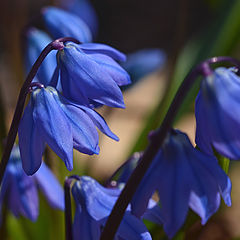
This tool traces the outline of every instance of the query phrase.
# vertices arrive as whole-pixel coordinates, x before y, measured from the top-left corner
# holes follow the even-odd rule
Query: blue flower
[[[32,92],[30,101],[25,110],[19,126],[19,143],[22,161],[23,163],[23,168],[28,175],[31,175],[38,170],[41,164],[43,151],[46,142],[53,150],[65,163],[68,170],[72,170],[73,166],[73,148],[74,148],[83,153],[91,155],[99,152],[97,127],[105,134],[115,140],[119,140],[117,136],[111,132],[105,121],[98,113],[91,109],[82,105],[77,105],[63,97],[57,90],[52,87],[48,87],[46,88],[36,89]]]
[[[79,103],[83,103],[87,105],[92,101],[114,107],[124,108],[124,103],[122,94],[119,86],[125,85],[130,83],[130,78],[126,71],[121,68],[113,59],[121,61],[125,60],[125,55],[115,49],[103,44],[92,44],[94,43],[83,44],[67,43],[63,50],[58,51],[57,57],[58,59],[58,66],[60,69],[60,78],[64,96],[69,99]]]
[[[52,36],[55,39],[63,37],[72,37],[78,40],[83,43],[92,41],[92,38],[91,33],[88,27],[83,20],[76,15],[56,7],[45,7],[42,11],[42,15],[44,22],[46,28]]]
[[[25,62],[27,73],[31,70],[32,66],[35,62],[42,51],[52,40],[46,33],[37,29],[33,28],[32,28],[27,31],[25,37],[26,37],[25,58]],[[57,65],[56,56],[56,51],[51,51],[47,56],[41,65],[38,71],[36,76],[33,81],[35,82],[39,82],[45,85],[49,85],[49,84],[51,80],[55,69]]]
[[[186,218],[189,207],[200,216],[202,220],[202,224],[205,224],[211,215],[215,213],[218,209],[220,204],[220,194],[228,206],[232,205],[230,196],[231,188],[231,184],[230,180],[218,164],[216,159],[197,150],[193,147],[186,135],[177,130],[173,130],[169,134],[150,167],[145,175],[136,192],[131,203],[132,213],[138,217],[142,216],[153,193],[157,190],[160,198],[160,210],[155,211],[156,217],[155,222],[163,223],[164,230],[171,239],[183,224]]]
[[[89,0],[76,0],[68,1],[62,0],[59,4],[67,10],[75,14],[81,18],[88,26],[90,29],[93,36],[96,36],[98,32],[98,21],[97,17],[96,12],[91,3]]]
[[[158,69],[162,68],[166,60],[166,56],[164,52],[162,50],[152,48],[154,49],[142,49],[135,52],[127,55],[127,59],[126,62],[121,63],[121,66],[128,72],[130,76],[132,81],[132,85],[129,85],[130,87],[139,80],[149,74],[157,70]],[[129,87],[127,86],[128,87],[124,87],[124,89]]]
[[[76,211],[74,219],[73,228],[73,234],[74,240],[80,239],[89,240],[94,240],[100,238],[101,230],[105,223],[121,191],[118,188],[114,189],[109,188],[105,188],[93,179],[84,175],[80,180],[75,182],[72,188],[72,193],[75,200],[76,206]],[[151,237],[146,227],[141,220],[137,218],[130,213],[130,209],[128,208],[124,216],[121,224],[116,235],[117,239],[127,240],[142,239],[146,240],[151,238]]]
[[[19,149],[17,146],[14,146],[5,172],[1,188],[0,195],[0,212],[3,203],[5,202],[13,214],[17,217],[20,215],[22,215],[26,217],[32,221],[36,221],[39,211],[38,193],[37,189],[40,188],[47,199],[51,207],[61,209],[59,210],[64,210],[64,195],[63,190],[61,186],[53,174],[47,166],[43,163],[41,167],[37,173],[32,176],[27,176],[23,170],[22,167]]]
[[[213,148],[221,154],[230,159],[236,160],[240,159],[240,94],[240,77],[236,75],[232,69],[218,68],[209,76],[202,80],[201,88],[196,100],[195,112],[196,116],[196,143],[200,149],[208,154],[213,154]]]

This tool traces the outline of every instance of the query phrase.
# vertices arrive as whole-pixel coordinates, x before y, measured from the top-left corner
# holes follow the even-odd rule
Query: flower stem
[[[124,215],[125,211],[133,196],[144,175],[158,151],[162,144],[168,132],[171,128],[174,120],[177,114],[179,108],[198,75],[208,76],[212,71],[209,65],[214,63],[223,62],[230,62],[237,66],[240,70],[240,63],[238,60],[228,57],[215,57],[207,60],[201,63],[194,68],[185,78],[183,82],[179,88],[172,102],[164,119],[160,128],[152,135],[150,139],[150,143],[146,149],[143,155],[141,160],[133,172],[124,188],[115,204],[103,230],[100,240],[107,240],[114,239],[115,234],[119,226]]]
[[[73,239],[72,230],[72,216],[71,199],[70,191],[71,187],[71,184],[73,180],[80,180],[80,177],[75,175],[73,175],[71,176],[66,178],[64,184],[64,189],[65,207],[65,239],[67,240],[71,240]]]
[[[61,38],[53,41],[46,46],[34,64],[25,81],[20,91],[12,122],[10,128],[6,141],[5,149],[4,150],[0,164],[0,187],[4,174],[11,152],[13,146],[15,141],[20,121],[24,107],[25,102],[27,95],[28,94],[30,85],[38,70],[41,64],[47,55],[53,50],[60,50],[64,47],[63,43],[67,41],[71,41],[77,43],[79,43],[79,41],[75,39],[68,37],[64,38]]]

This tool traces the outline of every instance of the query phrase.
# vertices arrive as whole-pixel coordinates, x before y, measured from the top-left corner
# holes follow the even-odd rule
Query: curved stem
[[[64,184],[64,189],[65,207],[65,239],[67,240],[71,240],[73,239],[72,230],[72,216],[71,199],[70,191],[71,187],[71,184],[73,180],[80,180],[80,177],[76,175],[72,175],[72,176],[66,178]]]
[[[162,144],[168,132],[171,128],[175,117],[176,117],[178,110],[189,90],[192,86],[198,75],[203,74],[205,77],[212,73],[212,71],[209,66],[209,64],[221,62],[231,62],[235,65],[240,69],[240,63],[238,60],[227,57],[215,57],[207,60],[201,63],[188,74],[179,88],[164,119],[160,128],[156,130],[155,134],[152,135],[150,139],[150,143],[145,151],[139,164],[134,171],[130,177],[128,181],[116,202],[103,230],[100,240],[105,240],[114,239],[115,234],[119,226],[124,215],[125,211],[133,196],[144,175],[158,151]]]
[[[38,70],[41,64],[47,55],[53,50],[60,50],[64,47],[63,43],[69,41],[75,42],[76,43],[80,43],[78,40],[68,37],[64,38],[62,38],[55,40],[47,45],[41,53],[40,55],[34,64],[25,81],[20,91],[12,122],[10,128],[6,141],[5,149],[4,150],[0,164],[0,187],[1,185],[2,180],[11,152],[11,151],[15,141],[20,121],[24,107],[25,102],[27,95],[28,94],[30,85]]]

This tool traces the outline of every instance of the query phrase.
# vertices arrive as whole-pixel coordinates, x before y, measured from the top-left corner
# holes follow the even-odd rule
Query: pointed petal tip
[[[41,165],[37,167],[33,168],[30,169],[22,164],[22,167],[24,171],[26,174],[26,175],[31,176],[35,174],[39,169]]]
[[[100,147],[98,145],[95,150],[95,154],[98,155],[100,151]]]
[[[114,107],[119,108],[125,109],[126,107],[124,101],[123,103],[120,103],[116,106]]]
[[[68,161],[64,161],[66,167],[68,171],[72,171],[73,169],[73,163],[69,163]]]
[[[113,136],[111,138],[116,141],[120,141],[120,139],[117,135],[113,134]]]
[[[40,214],[29,216],[29,218],[32,222],[36,222],[38,218],[38,215]]]
[[[205,225],[211,216],[212,215],[207,215],[209,216],[203,216],[205,217],[201,219],[201,225]]]
[[[227,179],[228,179],[226,186],[224,190],[221,194],[224,201],[227,206],[230,207],[231,205],[231,192],[232,186],[231,181],[228,177]]]
[[[119,141],[120,140],[119,137],[110,130],[107,135],[107,136],[116,141]],[[105,134],[106,134],[106,133],[105,132]]]
[[[230,194],[226,194],[228,195],[224,196],[224,200],[225,204],[229,207],[231,207],[232,203],[231,202],[231,198]]]

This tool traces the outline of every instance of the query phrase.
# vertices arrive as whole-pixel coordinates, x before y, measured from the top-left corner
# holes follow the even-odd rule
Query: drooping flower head
[[[104,119],[94,110],[83,105],[76,104],[63,97],[57,90],[52,87],[45,87],[47,88],[35,89],[31,94],[31,98],[25,110],[19,126],[19,143],[23,167],[23,168],[28,175],[31,175],[37,171],[41,164],[42,160],[42,155],[44,150],[45,144],[48,144],[53,150],[64,162],[68,170],[72,170],[73,166],[73,148],[74,148],[83,153],[91,155],[100,153],[99,152],[97,127],[105,134],[115,140],[119,140],[117,136],[111,132]]]
[[[189,207],[200,216],[202,220],[202,224],[205,224],[209,218],[213,214],[218,210],[220,203],[220,194],[228,206],[232,205],[230,196],[231,188],[231,184],[230,180],[218,164],[216,159],[199,151],[194,148],[185,134],[177,130],[172,130],[169,134],[139,186],[136,193],[133,198],[131,205],[133,214],[139,217],[143,215],[149,200],[156,189],[159,195],[161,208],[156,212],[156,216],[160,219],[165,231],[169,237],[173,237],[185,221]]]
[[[16,217],[22,215],[31,220],[32,221],[36,221],[39,213],[38,188],[40,188],[51,206],[51,207],[59,209],[64,211],[64,195],[63,190],[61,186],[49,168],[43,163],[38,172],[32,176],[27,176],[23,170],[22,167],[19,149],[18,146],[14,146],[11,155],[10,159],[5,172],[0,192],[0,218],[1,216],[1,208],[3,203],[6,203],[8,207],[11,211]]]
[[[58,61],[58,66],[60,70],[60,78],[64,96],[78,103],[85,103],[87,106],[92,101],[114,107],[124,108],[124,103],[122,94],[119,86],[125,85],[130,83],[130,78],[127,72],[114,60],[125,61],[125,55],[113,48],[103,44],[92,44],[94,43],[83,44],[67,43],[63,49],[59,51],[57,55]]]
[[[42,9],[42,15],[45,26],[48,31],[52,36],[55,39],[63,37],[71,37],[76,39],[83,43],[90,42],[92,41],[92,38],[91,33],[88,27],[84,21],[76,15],[67,11],[54,7],[46,7]]]
[[[233,68],[228,69],[221,67],[223,68],[218,68],[210,75],[206,77],[202,81],[201,88],[196,100],[195,110],[197,127],[196,130],[196,143],[200,149],[208,154],[213,154],[213,148],[221,154],[230,159],[236,160],[240,159],[240,110],[239,106],[240,96],[239,94],[240,90],[240,77],[235,73]]]
[[[76,211],[74,219],[73,230],[73,234],[74,240],[80,239],[89,240],[94,240],[100,238],[101,230],[110,214],[113,207],[121,191],[120,189],[105,188],[93,179],[86,176],[82,176],[80,180],[75,182],[72,188],[72,193],[75,200],[76,206]],[[127,240],[132,239],[142,239],[146,240],[151,239],[151,237],[146,227],[141,220],[137,218],[131,214],[129,208],[128,208],[123,218],[122,222],[116,235],[117,239]]]
[[[26,32],[25,36],[26,40],[25,55],[25,62],[27,73],[29,72],[35,62],[42,51],[52,40],[46,33],[40,30],[33,28],[31,28]],[[50,82],[57,64],[56,59],[56,51],[51,51],[44,60],[39,69],[36,76],[33,80],[33,82],[39,82],[45,85],[49,85]]]

